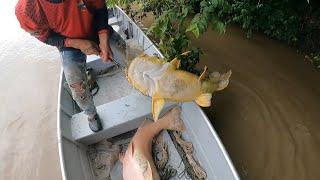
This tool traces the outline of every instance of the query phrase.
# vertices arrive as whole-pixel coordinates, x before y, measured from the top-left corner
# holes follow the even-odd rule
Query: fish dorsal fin
[[[211,102],[212,94],[210,93],[204,93],[206,94],[202,94],[195,100],[198,105],[202,107],[207,107],[211,106]]]
[[[171,62],[170,60],[170,64],[176,69],[178,69],[180,66],[180,60],[179,60],[176,58],[174,58]]]
[[[170,64],[176,69],[178,69],[179,68],[181,64],[181,59],[180,61],[177,57],[175,58],[174,59],[170,61]],[[189,54],[191,51],[187,51],[181,54],[181,55],[185,56]]]
[[[200,81],[204,80],[208,69],[207,66],[205,66],[203,71],[199,77],[199,81]]]
[[[152,113],[154,121],[157,121],[160,113],[165,103],[165,100],[163,98],[159,97],[156,95],[155,94],[152,98]]]
[[[184,56],[188,55],[191,51],[186,51],[184,52],[180,55],[184,55]]]

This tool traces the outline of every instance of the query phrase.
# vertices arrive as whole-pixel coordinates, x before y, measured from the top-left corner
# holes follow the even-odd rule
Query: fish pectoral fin
[[[199,78],[199,82],[200,81],[204,80],[208,69],[206,65],[204,68],[204,69]]]
[[[154,121],[157,121],[160,113],[165,103],[165,100],[162,98],[156,97],[158,96],[153,96],[152,99],[152,113]]]
[[[212,94],[208,93],[204,93],[206,94],[202,94],[195,100],[198,105],[202,107],[207,107],[211,106],[211,102]]]
[[[180,60],[179,60],[176,58],[174,58],[171,62],[170,60],[170,64],[176,69],[178,69],[180,66]]]

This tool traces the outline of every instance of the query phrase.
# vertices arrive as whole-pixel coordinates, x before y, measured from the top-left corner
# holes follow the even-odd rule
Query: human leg
[[[78,105],[84,112],[88,117],[90,127],[92,131],[99,131],[101,128],[101,124],[98,116],[96,110],[91,93],[87,84],[86,67],[86,55],[81,52],[82,51],[75,49],[71,48],[69,49],[65,49],[61,51],[62,63],[64,73],[67,82],[71,90],[73,99],[77,102]]]

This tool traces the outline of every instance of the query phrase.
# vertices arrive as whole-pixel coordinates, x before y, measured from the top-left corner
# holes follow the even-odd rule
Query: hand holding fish
[[[110,47],[109,40],[109,36],[107,32],[105,31],[101,31],[103,32],[99,33],[99,37],[100,45],[99,43],[100,51],[100,55],[101,59],[105,62],[110,61],[112,61],[113,57],[113,53]]]

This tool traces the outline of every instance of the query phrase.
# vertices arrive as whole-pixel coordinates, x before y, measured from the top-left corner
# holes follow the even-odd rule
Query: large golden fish
[[[200,76],[178,69],[180,62],[177,58],[170,62],[166,62],[154,56],[150,56],[143,54],[133,60],[130,64],[127,70],[127,78],[130,84],[131,84],[145,95],[152,97],[152,109],[153,119],[156,121],[166,101],[177,102],[195,101],[200,106],[205,107],[209,107],[211,104],[212,92],[224,89],[228,85],[231,74],[231,70],[224,74],[216,72],[210,74],[208,79],[205,79],[205,75],[207,70],[206,66],[204,71]]]

